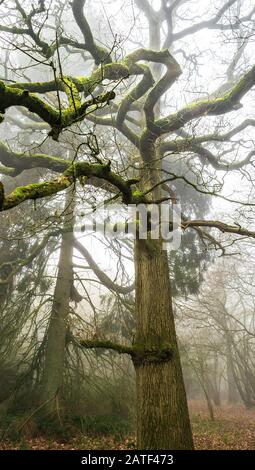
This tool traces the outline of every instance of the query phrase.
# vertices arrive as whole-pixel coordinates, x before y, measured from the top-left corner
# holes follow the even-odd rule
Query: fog
[[[229,428],[238,420],[241,430],[244,422],[254,418],[255,395],[254,238],[254,92],[255,76],[254,53],[255,9],[252,0],[161,0],[41,1],[12,0],[0,2],[0,314],[0,429],[3,435],[3,449],[39,441],[44,448],[58,448],[62,441],[75,448],[117,449],[237,449],[242,439],[248,449],[254,449],[252,424],[247,426],[247,435],[231,436],[225,442],[212,423],[228,422]],[[162,215],[156,223],[152,214],[164,205],[169,209],[168,232],[176,243],[165,244],[164,236],[153,236],[164,223]],[[145,237],[139,236],[143,222],[139,207],[146,211]],[[181,213],[179,227],[175,226],[174,211],[178,204]],[[126,234],[132,223],[133,235]],[[90,444],[90,435],[99,443]]]

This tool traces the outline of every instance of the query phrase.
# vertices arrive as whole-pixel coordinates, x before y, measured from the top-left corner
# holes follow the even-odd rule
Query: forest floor
[[[215,417],[214,421],[210,420],[207,408],[203,402],[191,401],[189,405],[191,419],[195,444],[195,448],[199,450],[206,449],[217,450],[224,449],[235,450],[239,449],[246,450],[255,450],[255,410],[246,410],[242,407],[236,407],[224,406],[213,409]],[[133,435],[123,438],[112,435],[93,435],[92,433],[84,434],[80,433],[70,438],[50,438],[41,436],[32,438],[23,436],[22,439],[11,440],[5,439],[0,440],[0,450],[14,449],[33,450],[43,449],[48,450],[102,450],[117,449],[122,450],[131,449],[135,449],[135,439]]]
[[[192,401],[189,405],[191,419],[194,439],[196,449],[200,450],[204,449],[211,450],[255,450],[255,409],[247,410],[240,406],[231,407],[231,406],[214,407],[214,422],[210,418],[206,404],[200,402]]]

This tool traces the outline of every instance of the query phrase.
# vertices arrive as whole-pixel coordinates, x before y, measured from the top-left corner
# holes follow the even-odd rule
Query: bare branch
[[[216,228],[222,232],[223,233],[229,233],[242,236],[248,237],[255,238],[255,232],[241,227],[242,226],[236,225],[229,225],[220,221],[208,220],[187,220],[189,221],[183,223],[182,226],[183,230],[185,230],[190,227],[205,227]]]
[[[71,4],[74,17],[83,35],[85,43],[85,49],[90,52],[94,59],[96,64],[104,63],[106,64],[111,62],[110,51],[106,49],[101,46],[96,45],[92,34],[91,29],[87,21],[83,11],[85,3],[85,0],[73,0],[72,4]]]
[[[112,291],[125,295],[133,291],[135,287],[133,283],[131,286],[124,287],[115,283],[99,268],[97,264],[93,259],[88,251],[82,243],[81,243],[76,239],[73,240],[73,245],[82,255],[83,256],[94,273],[103,285]]]

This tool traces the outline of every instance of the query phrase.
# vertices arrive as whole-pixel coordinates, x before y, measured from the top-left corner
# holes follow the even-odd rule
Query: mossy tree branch
[[[140,366],[144,365],[148,363],[159,363],[166,362],[170,360],[172,356],[172,348],[168,345],[162,345],[162,347],[147,349],[141,347],[137,345],[129,346],[122,345],[108,340],[103,340],[97,339],[89,340],[85,339],[79,341],[80,346],[86,349],[102,349],[111,350],[116,352],[120,354],[128,354],[136,366]]]
[[[255,66],[253,66],[232,88],[231,90],[221,97],[205,100],[200,100],[192,103],[175,113],[165,118],[157,120],[155,124],[158,128],[158,134],[159,136],[169,132],[176,131],[192,120],[204,116],[218,115],[227,113],[238,109],[242,106],[240,102],[241,98],[255,85]]]
[[[16,152],[10,149],[4,142],[0,141],[0,162],[6,167],[10,167],[13,174],[12,176],[19,175],[22,171],[34,168],[43,168],[51,170],[58,173],[63,173],[70,165],[72,162],[56,156],[52,156],[45,154],[37,153],[29,155],[21,152]]]
[[[92,98],[81,104],[77,101],[77,107],[72,105],[63,110],[59,110],[48,104],[36,95],[27,90],[23,90],[5,85],[3,82],[0,82],[0,116],[2,116],[2,121],[5,110],[13,106],[23,106],[33,113],[39,116],[42,120],[50,125],[52,129],[49,134],[56,140],[57,140],[60,133],[63,129],[84,118],[88,109],[96,109],[99,105],[107,104],[115,97],[115,93],[111,91]]]
[[[106,163],[91,164],[87,162],[81,162],[71,163],[57,158],[44,155],[40,155],[33,158],[34,163],[38,157],[38,164],[40,160],[46,167],[59,172],[61,168],[66,169],[58,178],[48,182],[44,182],[18,187],[11,193],[6,196],[2,194],[0,210],[4,211],[16,206],[26,200],[32,199],[33,200],[54,195],[66,189],[73,184],[76,178],[83,176],[90,178],[96,178],[103,179],[119,190],[122,195],[122,199],[125,204],[142,203],[146,202],[146,198],[141,194],[138,196],[136,191],[132,191],[131,186],[137,182],[137,180],[126,180],[117,174],[111,171],[110,162]],[[30,157],[26,157],[28,162]]]
[[[65,81],[70,80],[75,86],[79,92],[85,93],[85,96],[90,96],[97,86],[101,84],[103,80],[119,80],[129,77],[130,71],[125,61],[122,62],[117,62],[101,66],[94,70],[90,76],[84,76],[75,77],[67,75],[62,77],[58,77],[54,80],[42,82],[17,82],[9,85],[10,88],[25,90],[34,93],[44,94],[48,92],[53,92],[57,90],[65,92]]]

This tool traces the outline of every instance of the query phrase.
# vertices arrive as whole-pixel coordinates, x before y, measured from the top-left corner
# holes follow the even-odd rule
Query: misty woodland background
[[[0,449],[158,449],[193,448],[192,435],[196,449],[255,449],[255,384],[254,161],[255,9],[253,0],[95,0],[51,1],[1,0],[0,5],[0,298]],[[112,238],[103,230],[105,221],[102,215],[102,233],[85,230],[84,223],[102,203],[113,208],[113,218],[107,222],[112,229],[119,216],[128,223],[126,205],[142,203],[149,207],[151,203],[182,204],[182,244],[177,251],[162,251],[162,240],[153,240],[148,229],[148,240],[134,240],[130,237]],[[115,202],[122,203],[123,213],[114,213]]]

